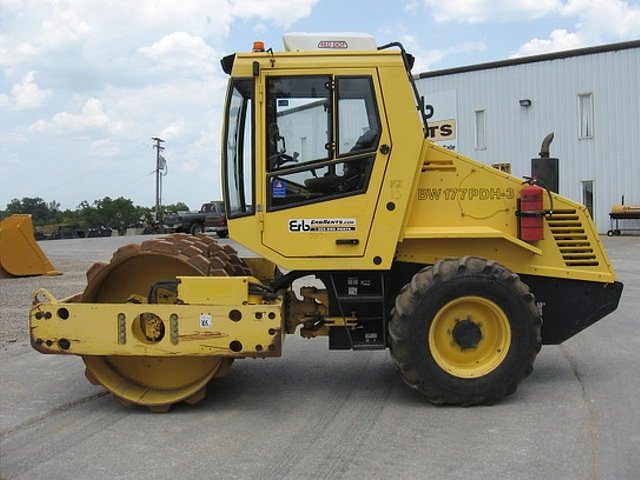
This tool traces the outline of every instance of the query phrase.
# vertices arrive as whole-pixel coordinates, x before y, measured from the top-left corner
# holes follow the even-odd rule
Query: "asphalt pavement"
[[[631,480],[640,478],[640,412],[636,404],[640,393],[640,336],[637,317],[640,310],[640,237],[602,238],[625,288],[619,310],[560,346],[543,346],[532,373],[512,396],[491,407],[436,407],[424,402],[402,383],[387,351],[363,352],[329,351],[326,339],[306,340],[293,335],[286,338],[281,359],[235,361],[230,376],[209,386],[207,399],[194,406],[178,404],[165,414],[154,414],[145,409],[120,406],[99,387],[91,385],[83,375],[84,367],[80,358],[37,354],[20,335],[0,351],[0,478],[5,479],[264,479],[549,479],[580,480],[612,479]],[[66,272],[63,277],[40,277],[24,282],[0,278],[0,294],[28,300],[33,285],[44,286],[60,297],[83,283],[81,271],[95,260],[107,260],[114,249],[132,239],[114,238],[40,242],[55,266]],[[19,308],[3,307],[3,322]],[[26,325],[28,307],[22,314]]]

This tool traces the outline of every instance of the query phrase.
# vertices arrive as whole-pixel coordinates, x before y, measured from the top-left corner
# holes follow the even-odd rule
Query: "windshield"
[[[226,201],[229,208],[228,216],[231,218],[254,213],[253,160],[252,121],[253,117],[253,79],[237,79],[230,81],[226,110],[226,126],[223,149],[223,163]]]

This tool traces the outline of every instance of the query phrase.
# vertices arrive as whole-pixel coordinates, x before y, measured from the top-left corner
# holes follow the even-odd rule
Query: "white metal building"
[[[588,206],[601,233],[606,233],[610,226],[609,213],[613,204],[620,204],[624,194],[625,204],[640,204],[640,40],[424,73],[416,76],[417,89],[424,95],[432,140],[488,164],[507,164],[513,174],[520,176],[529,175],[531,171],[531,158],[538,157],[543,139],[551,131],[556,135],[550,147],[551,157],[559,158],[559,193]]]

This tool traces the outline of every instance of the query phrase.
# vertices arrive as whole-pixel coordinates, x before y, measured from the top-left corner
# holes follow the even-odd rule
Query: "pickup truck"
[[[212,201],[203,204],[198,212],[180,212],[166,215],[163,222],[166,232],[184,232],[194,234],[194,235],[205,231],[215,231],[219,237],[227,237],[228,231],[224,205],[223,201]]]

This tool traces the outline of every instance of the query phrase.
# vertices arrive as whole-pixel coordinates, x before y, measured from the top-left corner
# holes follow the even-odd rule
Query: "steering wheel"
[[[299,152],[294,152],[293,156],[282,152],[276,152],[269,157],[269,163],[273,168],[277,168],[281,167],[284,163],[290,162],[297,163],[299,158]]]

